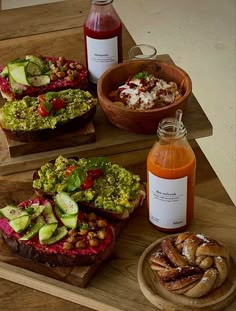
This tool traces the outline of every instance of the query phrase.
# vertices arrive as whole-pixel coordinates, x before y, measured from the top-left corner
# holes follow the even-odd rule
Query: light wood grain
[[[42,152],[64,148],[81,146],[82,145],[94,142],[96,141],[96,136],[95,129],[92,122],[90,122],[79,130],[64,134],[59,136],[59,135],[44,141],[21,142],[13,140],[7,138],[7,145],[9,152],[10,157],[16,157],[29,154]]]
[[[73,28],[82,26],[84,22],[85,17],[88,14],[90,6],[90,1],[72,0],[68,1],[59,1],[55,3],[50,3],[42,5],[32,6],[0,11],[1,26],[0,33],[0,40],[29,36],[30,35]],[[44,21],[42,24],[42,15]],[[19,24],[19,28],[15,26]],[[10,20],[15,22],[9,22]]]
[[[139,259],[146,247],[156,240],[166,235],[159,232],[152,227],[146,219],[146,208],[139,208],[132,217],[118,239],[114,253],[110,260],[103,264],[86,289],[82,289],[51,278],[46,277],[36,273],[7,264],[0,263],[0,273],[1,277],[12,281],[62,298],[98,310],[123,310],[127,311],[142,310],[152,311],[156,309],[145,298],[141,293],[137,280],[137,267]],[[205,235],[212,236],[216,239],[221,240],[230,250],[232,258],[236,259],[236,249],[233,237],[236,236],[236,210],[230,206],[221,204],[204,199],[196,198],[195,203],[195,217],[193,223],[188,229]],[[233,310],[230,305],[227,310]],[[140,236],[140,227],[142,233]]]

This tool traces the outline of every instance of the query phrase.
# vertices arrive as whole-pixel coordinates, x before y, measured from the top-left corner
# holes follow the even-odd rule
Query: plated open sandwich
[[[18,58],[8,63],[4,66],[0,66],[0,91],[3,97],[9,100],[20,99],[27,95],[30,96],[35,96],[51,91],[56,91],[71,88],[87,89],[88,83],[87,75],[88,76],[87,69],[80,63],[76,61],[66,59],[63,57],[48,57],[42,56],[28,55],[23,58]]]
[[[68,89],[63,91],[53,92],[51,91],[36,97],[25,96],[23,99],[6,102],[0,110],[0,124],[7,137],[20,141],[38,141],[53,137],[60,134],[81,128],[92,119],[96,111],[97,100],[88,91],[84,91],[79,89]]]
[[[68,193],[72,199],[76,201],[83,210],[95,212],[102,216],[112,219],[127,219],[137,206],[142,204],[145,197],[145,191],[138,175],[135,175],[119,165],[112,163],[105,158],[101,157],[87,159],[83,158],[79,159],[61,157],[60,155],[56,160],[46,163],[35,172],[33,178],[33,187],[37,195],[49,197],[49,198],[62,191]]]
[[[52,266],[62,265],[63,266],[88,265],[99,262],[106,259],[112,252],[114,244],[114,234],[112,226],[104,219],[92,213],[85,213],[79,210],[78,205],[66,193],[62,192],[55,196],[53,200],[38,198],[28,200],[21,203],[18,206],[8,205],[0,209],[0,231],[5,241],[14,252],[29,259]]]

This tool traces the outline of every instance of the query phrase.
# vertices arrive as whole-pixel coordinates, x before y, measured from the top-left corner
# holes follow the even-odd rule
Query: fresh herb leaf
[[[88,228],[88,224],[86,223],[81,223],[80,225],[80,229],[85,230],[89,229]]]
[[[140,72],[134,75],[133,77],[136,79],[146,79],[149,75],[149,73],[145,71],[141,72]]]
[[[34,208],[32,207],[30,207],[26,209],[26,212],[31,215],[34,213]]]
[[[77,167],[71,172],[68,179],[68,183],[67,188],[69,192],[71,192],[79,188],[86,178],[86,174],[82,168],[81,167]]]
[[[49,102],[50,101],[54,98],[58,97],[58,93],[56,92],[54,92],[50,91],[52,92],[48,92],[43,96],[45,96],[45,100]]]

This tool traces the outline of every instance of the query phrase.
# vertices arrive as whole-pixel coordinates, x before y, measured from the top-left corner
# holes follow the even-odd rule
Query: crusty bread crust
[[[113,250],[115,242],[115,237],[107,248],[97,254],[83,255],[67,255],[59,253],[55,254],[40,251],[32,246],[25,243],[19,240],[12,236],[8,236],[4,231],[0,230],[3,237],[5,241],[10,248],[13,252],[24,257],[40,263],[43,263],[49,266],[68,266],[89,265],[98,263],[107,259],[111,254]],[[114,231],[113,234],[114,237]]]

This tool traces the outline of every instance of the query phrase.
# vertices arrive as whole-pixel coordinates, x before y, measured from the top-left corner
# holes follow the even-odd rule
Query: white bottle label
[[[148,172],[149,192],[149,218],[150,222],[159,227],[168,229],[172,229],[179,228],[187,224],[187,176],[177,179],[164,179],[156,176],[150,172]]]
[[[90,37],[86,36],[87,50],[88,69],[89,71],[90,77],[90,81],[94,83],[97,83],[97,81],[103,72],[108,69],[111,65],[119,63],[118,62],[118,38],[117,36],[109,39],[94,39]]]

